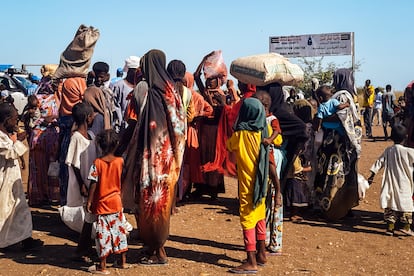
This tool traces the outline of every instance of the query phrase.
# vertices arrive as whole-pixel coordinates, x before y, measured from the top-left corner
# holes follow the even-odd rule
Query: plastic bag
[[[203,70],[205,79],[212,78],[218,78],[221,80],[221,84],[225,84],[227,79],[227,68],[224,62],[224,61],[221,50],[217,50],[210,56],[206,59],[203,65]]]
[[[358,174],[358,192],[359,198],[360,200],[365,198],[366,192],[369,188],[370,186],[368,182],[365,178],[365,177],[360,174]]]

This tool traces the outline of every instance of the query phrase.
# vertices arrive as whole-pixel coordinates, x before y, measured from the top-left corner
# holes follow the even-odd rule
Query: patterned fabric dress
[[[41,114],[41,118],[35,122],[35,127],[30,131],[29,140],[30,151],[29,158],[29,172],[28,191],[29,205],[49,204],[50,202],[59,200],[59,179],[56,177],[52,177],[48,176],[48,172],[49,164],[58,159],[58,154],[59,146],[58,142],[59,138],[59,129],[56,119],[49,123],[45,123],[45,118],[52,116],[57,118],[59,107],[57,97],[53,94],[38,94],[37,97],[40,103]]]
[[[135,197],[139,214],[138,228],[143,242],[152,250],[162,248],[169,235],[169,229],[171,209],[176,184],[180,173],[185,143],[185,114],[180,96],[174,89],[173,83],[166,70],[166,61],[165,54],[158,50],[150,50],[142,59],[142,70],[145,80],[140,82],[135,89],[138,96],[137,102],[138,116],[137,124],[127,152],[125,185],[134,185]],[[123,199],[128,196],[124,194]]]

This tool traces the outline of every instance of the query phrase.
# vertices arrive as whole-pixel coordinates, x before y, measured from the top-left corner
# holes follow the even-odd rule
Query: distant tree
[[[297,87],[304,92],[307,97],[311,96],[310,95],[311,87],[311,79],[316,77],[319,81],[320,85],[324,84],[328,84],[328,85],[332,84],[333,76],[334,73],[337,69],[347,67],[344,64],[340,65],[333,62],[330,62],[324,65],[323,60],[324,56],[319,58],[302,58],[299,62],[304,72],[304,81]],[[355,65],[355,72],[360,68],[360,64],[358,61]]]

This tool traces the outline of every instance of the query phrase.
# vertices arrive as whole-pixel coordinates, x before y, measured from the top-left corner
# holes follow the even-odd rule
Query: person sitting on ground
[[[368,178],[368,182],[371,186],[375,176],[384,166],[384,172],[381,186],[380,204],[384,211],[384,219],[387,224],[386,234],[392,236],[394,235],[395,224],[398,218],[403,223],[403,227],[400,231],[409,236],[414,236],[414,232],[411,230],[412,218],[412,214],[414,210],[413,198],[414,186],[414,181],[413,176],[414,170],[413,166],[414,162],[414,149],[404,146],[403,145],[407,137],[407,131],[406,127],[400,124],[395,124],[391,131],[391,138],[395,144],[387,148],[370,169],[372,175]]]

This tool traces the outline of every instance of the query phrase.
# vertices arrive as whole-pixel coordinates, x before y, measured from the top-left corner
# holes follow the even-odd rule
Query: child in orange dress
[[[116,134],[114,130],[106,130],[95,137],[97,144],[101,149],[103,156],[96,159],[91,167],[88,178],[91,182],[90,187],[87,205],[87,211],[97,215],[96,236],[96,247],[100,262],[99,267],[93,266],[88,269],[93,273],[104,274],[110,274],[106,269],[106,258],[111,254],[121,254],[120,263],[113,265],[119,268],[128,268],[126,261],[126,253],[128,249],[127,242],[127,231],[124,227],[121,197],[121,177],[123,166],[123,158],[113,155],[119,143]]]

